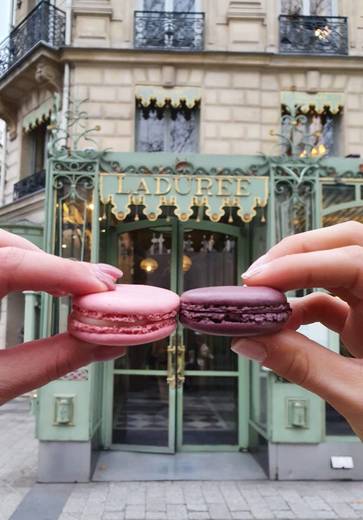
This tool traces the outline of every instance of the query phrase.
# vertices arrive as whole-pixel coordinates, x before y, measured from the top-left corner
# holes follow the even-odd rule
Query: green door
[[[172,337],[151,344],[129,348],[127,356],[105,365],[104,397],[103,444],[116,449],[172,453],[176,451],[237,450],[248,446],[248,362],[237,358],[229,349],[230,339],[197,334],[180,326]],[[244,228],[230,225],[191,221],[187,223],[165,219],[153,223],[142,221],[120,225],[112,232],[108,233],[108,261],[120,267],[124,272],[123,283],[146,284],[170,289],[180,294],[185,290],[210,285],[234,285],[240,282],[240,275],[248,260],[247,240],[244,235]]]

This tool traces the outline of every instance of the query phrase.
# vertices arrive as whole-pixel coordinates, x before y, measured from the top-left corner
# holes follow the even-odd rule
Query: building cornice
[[[65,62],[101,64],[124,63],[136,66],[145,65],[165,65],[205,67],[214,67],[263,68],[280,70],[309,69],[342,71],[356,71],[362,74],[363,62],[363,56],[311,56],[286,55],[267,53],[243,53],[220,51],[207,51],[199,53],[169,52],[155,52],[132,49],[114,49],[96,48],[70,47],[62,50],[61,60]]]
[[[26,221],[31,224],[38,224],[32,222],[32,216],[36,211],[44,210],[45,198],[45,189],[38,192],[22,198],[0,207],[0,221],[4,221],[9,224]]]

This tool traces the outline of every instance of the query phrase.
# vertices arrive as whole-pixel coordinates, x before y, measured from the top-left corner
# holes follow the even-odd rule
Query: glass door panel
[[[184,387],[178,394],[178,421],[178,449],[187,449],[222,446],[239,448],[239,360],[230,350],[230,338],[207,335],[184,329],[178,335],[185,357],[185,363],[183,367]],[[200,287],[236,285],[241,268],[241,250],[242,232],[240,228],[224,225],[198,225],[193,223],[183,225],[181,234],[183,247],[183,253],[179,286],[180,292]]]
[[[173,395],[174,389],[168,385],[168,377],[174,369],[172,352],[169,347],[172,340],[168,339],[129,348],[126,356],[114,362],[113,413],[112,444],[126,445],[133,449],[152,447],[161,451],[174,451],[174,440],[175,408]],[[171,289],[171,265],[172,231],[170,226],[151,225],[147,222],[146,225],[133,226],[123,225],[117,237],[117,265],[125,273],[119,283],[134,284],[146,284],[167,289]]]

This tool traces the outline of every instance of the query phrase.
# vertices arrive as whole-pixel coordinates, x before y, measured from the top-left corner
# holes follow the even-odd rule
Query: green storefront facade
[[[363,173],[359,159],[270,156],[222,156],[97,152],[92,149],[78,152],[76,147],[54,147],[48,162],[46,197],[45,247],[48,252],[80,260],[110,262],[125,272],[121,283],[143,283],[168,288],[178,293],[198,286],[240,284],[240,274],[251,262],[284,236],[352,219],[363,221]],[[154,453],[203,452],[239,452],[247,450],[256,456],[271,479],[359,479],[363,477],[362,446],[342,417],[315,395],[280,378],[275,374],[230,352],[228,339],[198,335],[179,326],[175,334],[167,340],[131,349],[125,358],[84,368],[50,384],[38,391],[33,403],[40,446],[39,481],[87,481],[91,476],[93,449]],[[26,302],[25,331],[27,336],[44,336],[66,330],[70,299],[42,295],[40,320],[34,326],[35,308],[41,296],[29,293]],[[304,332],[329,348],[345,353],[338,337],[318,324],[304,328]],[[352,457],[353,469],[332,469],[333,456]]]

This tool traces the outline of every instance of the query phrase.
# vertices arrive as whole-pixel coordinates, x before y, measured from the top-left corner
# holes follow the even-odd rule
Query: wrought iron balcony
[[[286,16],[282,15],[280,18],[280,52],[291,54],[338,55],[348,55],[348,19],[344,17],[306,16]]]
[[[17,200],[25,196],[32,194],[45,188],[46,176],[45,170],[42,170],[26,177],[14,184],[13,199]]]
[[[150,11],[135,11],[134,36],[134,48],[183,51],[201,51],[204,47],[204,13],[178,12]]]
[[[65,39],[65,13],[49,3],[48,1],[44,0],[35,8],[29,14],[10,34],[0,45],[0,78],[6,74],[26,56],[35,47],[41,43],[56,49],[64,45]]]

